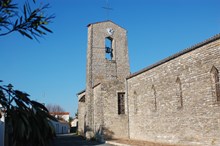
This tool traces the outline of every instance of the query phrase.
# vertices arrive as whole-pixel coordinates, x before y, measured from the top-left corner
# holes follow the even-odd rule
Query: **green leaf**
[[[1,89],[0,91],[0,100],[7,101],[7,100],[3,91]]]
[[[20,17],[20,24],[22,24],[22,19],[24,18]]]
[[[8,107],[9,106],[7,102],[5,101],[0,101],[0,104],[4,107]]]
[[[18,23],[18,19],[17,19],[14,25],[14,28],[16,28]]]
[[[14,99],[14,100],[18,106],[19,109],[26,109],[27,107],[24,103],[15,98]]]
[[[35,106],[48,112],[49,112],[46,107],[42,104],[33,100],[30,102]]]
[[[44,34],[42,35],[46,35],[46,33],[36,28],[33,29],[36,31],[41,35]]]
[[[24,12],[25,20],[27,20],[26,7],[26,5],[24,5]]]
[[[24,31],[20,30],[18,30],[21,34],[29,38],[29,39],[33,39],[31,36]]]
[[[15,90],[15,93],[16,97],[17,97],[27,103],[31,102],[29,101],[31,100],[27,97],[30,96],[26,93],[20,92],[22,91]]]
[[[51,33],[53,33],[51,30],[42,25],[40,27],[47,31]]]

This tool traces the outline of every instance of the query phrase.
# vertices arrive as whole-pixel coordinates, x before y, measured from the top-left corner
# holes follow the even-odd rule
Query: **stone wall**
[[[125,83],[121,81],[116,80],[112,80],[107,82],[102,83],[102,97],[104,101],[103,111],[104,119],[104,129],[105,137],[106,139],[111,138],[127,138],[128,136],[128,113],[126,109],[124,114],[119,115],[118,112],[118,93],[121,92],[125,92]],[[127,101],[125,98],[125,105],[127,105]],[[124,108],[127,109],[127,106]]]
[[[121,82],[117,80],[112,80],[110,81],[104,82],[94,87],[93,94],[94,92],[94,126],[96,137],[96,138],[100,139],[104,139],[119,138],[127,138],[128,136],[128,118],[127,111],[126,109],[125,114],[121,115],[118,114],[118,98],[117,93],[120,92],[125,92],[125,86],[124,82]]]
[[[104,94],[100,88],[97,84],[110,81],[109,83],[113,80],[118,80],[123,81],[130,74],[129,67],[128,53],[127,40],[127,31],[121,27],[110,21],[104,21],[106,22],[101,22],[90,24],[88,26],[88,39],[87,56],[86,77],[85,104],[85,111],[86,117],[85,121],[86,127],[86,137],[91,138],[99,131],[100,127],[103,127],[103,114],[100,113],[103,108],[99,105],[102,104],[101,101],[105,104],[103,100]],[[113,50],[112,52],[113,56],[110,60],[106,59],[106,41],[105,43],[106,38],[110,38],[111,42],[111,46]],[[109,33],[109,29],[113,30],[113,33]],[[109,119],[112,121],[114,119]]]
[[[78,94],[78,122],[79,120],[78,125],[78,129],[77,129],[80,135],[84,136],[85,132],[84,134],[85,130],[84,132],[85,128],[85,120],[86,116],[85,118],[86,114],[85,101],[85,92],[84,92],[80,94]]]
[[[219,39],[212,42],[208,43],[194,50],[185,53],[172,59],[136,74],[127,78],[128,91],[129,127],[129,136],[131,139],[135,139],[160,142],[182,144],[190,145],[197,144],[206,146],[213,145],[220,145],[220,103],[217,99],[211,78],[211,74],[210,71],[214,65],[220,71],[220,41]]]
[[[102,129],[104,120],[103,113],[103,98],[101,94],[101,84],[100,84],[96,86],[93,91],[94,95],[93,94],[94,98],[94,106],[95,104],[94,109],[94,126],[95,134],[99,136],[103,135],[102,134]]]
[[[78,94],[79,100],[78,111],[79,125],[78,129],[83,136],[86,130],[90,132],[87,138],[91,138],[95,133],[96,139],[100,136],[105,139],[112,138],[127,138],[157,142],[188,145],[220,146],[220,96],[220,91],[216,93],[216,87],[220,87],[219,83],[220,57],[220,34],[204,42],[185,50],[157,63],[134,74],[130,75],[128,55],[127,36],[127,31],[121,27],[110,21],[88,24],[88,38],[86,80],[86,90]],[[113,56],[112,60],[105,59],[105,38],[109,36],[112,40]],[[125,114],[118,114],[118,92],[125,92]],[[218,75],[218,82],[216,85],[213,81],[213,74]],[[114,34],[109,34],[107,30],[110,28],[114,30]]]
[[[103,80],[115,78],[122,80],[130,74],[129,61],[128,56],[127,35],[127,31],[119,26],[115,24],[110,21],[109,21],[104,22],[91,24],[88,26],[88,38],[87,59],[87,84],[92,82],[92,86],[96,86],[95,85],[102,82]],[[109,37],[112,39],[113,58],[110,61],[106,59],[105,52],[105,38],[106,38]],[[108,34],[107,29],[109,28],[113,29],[114,33],[112,35]]]

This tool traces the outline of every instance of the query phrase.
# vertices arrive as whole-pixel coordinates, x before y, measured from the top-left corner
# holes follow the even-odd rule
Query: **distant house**
[[[65,134],[70,133],[69,117],[69,112],[51,112],[49,113],[57,119],[57,121],[51,121],[54,127],[56,135],[57,134]]]
[[[78,125],[78,118],[76,117],[74,118],[73,119],[71,123],[70,122],[71,126],[72,127],[77,127]]]
[[[69,113],[70,112],[50,112],[50,114],[59,120],[63,120],[67,122],[69,122],[69,116],[70,118]]]
[[[72,133],[76,133],[78,129],[78,117],[77,117],[73,118],[73,119],[70,124],[71,127],[70,132]]]
[[[70,133],[70,126],[68,122],[62,121],[51,121],[54,127],[56,135],[57,134],[66,134]]]

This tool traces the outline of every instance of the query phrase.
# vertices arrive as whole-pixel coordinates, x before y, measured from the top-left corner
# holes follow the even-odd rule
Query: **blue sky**
[[[44,0],[43,3],[49,2],[51,6],[50,12],[54,13],[56,17],[53,22],[48,27],[52,29],[54,33],[40,39],[40,42],[30,40],[17,33],[13,33],[0,39],[0,48],[1,52],[0,63],[1,68],[0,75],[0,80],[5,81],[1,84],[13,83],[14,88],[26,92],[31,95],[31,99],[48,104],[58,104],[73,115],[77,112],[77,99],[76,94],[85,88],[87,35],[87,24],[110,19],[117,24],[128,30],[128,41],[130,68],[132,73],[159,61],[171,55],[198,43],[216,34],[220,33],[220,0],[108,0],[110,5],[114,9],[110,12],[108,18],[106,12],[102,7],[106,5],[106,0]],[[14,0],[20,3],[20,0]]]

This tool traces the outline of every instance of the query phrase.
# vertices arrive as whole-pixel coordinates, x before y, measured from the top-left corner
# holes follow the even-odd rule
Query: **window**
[[[112,60],[113,56],[113,54],[112,41],[113,41],[112,38],[108,37],[106,38],[105,39],[105,56],[107,60]]]
[[[176,95],[177,93],[178,103],[178,107],[176,108],[180,108],[179,109],[183,107],[183,103],[182,90],[182,86],[181,81],[179,77],[177,77],[176,81],[177,87],[177,91]]]
[[[118,113],[119,115],[124,114],[125,114],[125,93],[123,92],[119,93],[118,94]]]
[[[138,105],[137,100],[137,93],[138,92],[134,91],[134,113],[137,114],[138,108],[137,103]]]
[[[154,109],[156,112],[157,108],[157,101],[156,90],[154,85],[152,85],[152,90],[154,97]]]
[[[216,97],[217,101],[220,101],[220,89],[219,80],[218,69],[214,66],[213,66],[210,72],[211,72],[211,78],[214,89],[214,94]]]

